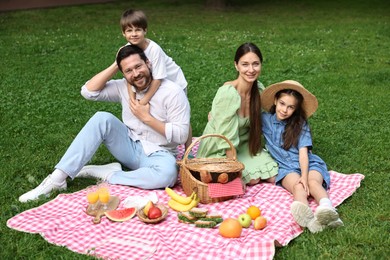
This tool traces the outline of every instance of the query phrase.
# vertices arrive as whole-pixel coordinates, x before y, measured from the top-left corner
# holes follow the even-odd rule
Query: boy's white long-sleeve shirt
[[[160,80],[165,78],[174,82],[180,86],[184,91],[187,87],[187,82],[183,72],[180,66],[176,64],[174,60],[164,52],[164,50],[155,42],[147,38],[148,45],[144,52],[146,56],[152,65],[152,74],[154,79],[158,79]],[[127,45],[131,45],[128,42]]]

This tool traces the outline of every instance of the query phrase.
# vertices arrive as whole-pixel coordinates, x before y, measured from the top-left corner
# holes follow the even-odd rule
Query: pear
[[[155,207],[155,206],[152,201],[148,201],[146,205],[143,209],[143,211],[146,217],[147,215],[148,217],[148,215],[150,208]]]

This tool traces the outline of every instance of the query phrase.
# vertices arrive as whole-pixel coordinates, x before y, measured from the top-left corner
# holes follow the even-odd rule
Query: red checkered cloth
[[[71,250],[82,254],[86,254],[105,259],[194,259],[199,260],[214,259],[273,259],[275,252],[275,246],[285,246],[293,239],[302,233],[302,229],[293,219],[290,213],[290,205],[293,200],[291,194],[282,188],[268,183],[262,183],[257,185],[248,187],[245,194],[239,198],[222,202],[204,205],[200,203],[200,207],[219,212],[226,218],[230,217],[237,218],[238,214],[245,212],[250,205],[258,205],[268,221],[267,227],[262,230],[254,230],[253,226],[243,229],[241,237],[232,239],[224,238],[218,234],[218,228],[210,229],[197,228],[192,225],[179,223],[177,219],[177,213],[170,209],[167,218],[158,224],[145,224],[136,217],[124,222],[112,222],[103,216],[100,224],[92,224],[92,217],[85,213],[87,205],[86,196],[86,190],[68,194],[60,194],[54,199],[36,208],[30,209],[15,216],[7,221],[7,227],[20,231],[31,233],[39,233],[44,239],[53,244],[66,247]],[[343,174],[331,171],[331,187],[328,194],[336,207],[355,192],[364,176],[360,174]],[[111,194],[119,197],[121,201],[119,208],[123,208],[123,201],[129,196],[145,196],[151,192],[156,192],[160,203],[167,204],[169,198],[164,190],[149,191],[121,185],[110,185]],[[173,188],[177,193],[184,195],[181,185],[177,185]],[[314,201],[310,201],[310,205],[314,211],[317,206]]]
[[[244,193],[243,186],[242,182],[240,178],[235,178],[235,179],[229,182],[224,184],[218,183],[209,183],[208,186],[208,193],[209,197],[213,198],[217,198],[227,196],[232,196],[243,195]]]

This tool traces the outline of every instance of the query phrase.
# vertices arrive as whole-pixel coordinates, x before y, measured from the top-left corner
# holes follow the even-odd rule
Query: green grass
[[[189,98],[192,109],[191,122],[195,136],[201,135],[216,90],[223,82],[234,79],[236,75],[233,65],[234,50],[242,43],[248,41],[256,43],[262,49],[264,60],[261,81],[266,85],[287,79],[298,80],[317,96],[320,104],[317,112],[310,120],[314,138],[314,151],[326,161],[330,169],[345,173],[361,172],[366,176],[357,192],[338,208],[346,227],[335,230],[328,230],[314,235],[306,231],[287,246],[276,250],[275,259],[386,259],[390,254],[390,204],[388,199],[390,184],[390,162],[389,158],[390,136],[390,38],[390,6],[388,1],[351,1],[252,1],[240,6],[237,0],[223,10],[206,9],[202,1],[146,0],[141,4],[134,4],[141,1],[119,1],[107,4],[87,5],[0,13],[0,130],[2,134],[0,141],[0,194],[1,216],[0,231],[0,259],[87,259],[87,257],[48,243],[38,235],[27,234],[6,228],[6,220],[19,213],[48,201],[44,199],[26,204],[18,203],[18,196],[39,184],[51,171],[77,133],[96,110],[105,110],[120,116],[119,105],[90,102],[83,99],[79,92],[82,84],[113,61],[117,50],[124,42],[119,25],[119,16],[128,7],[143,9],[149,17],[149,37],[161,45],[183,69],[189,83]],[[102,147],[93,159],[93,163],[103,164],[112,161],[112,156]],[[86,179],[69,182],[68,193],[79,190],[91,183]]]

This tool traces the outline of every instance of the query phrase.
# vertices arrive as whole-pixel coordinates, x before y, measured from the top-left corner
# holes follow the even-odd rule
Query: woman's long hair
[[[300,135],[305,122],[306,122],[306,116],[304,111],[302,107],[303,100],[303,96],[298,92],[294,90],[290,89],[285,89],[278,91],[275,95],[275,100],[278,100],[283,94],[293,96],[297,101],[296,108],[293,114],[289,118],[285,120],[286,124],[285,130],[282,135],[283,143],[283,149],[287,150],[291,148],[292,146],[297,147],[299,138]],[[275,113],[276,106],[274,104],[270,110],[271,113]]]
[[[262,134],[261,113],[260,93],[259,92],[257,80],[253,84],[251,89],[250,104],[250,121],[249,144],[249,151],[252,156],[256,155],[262,147],[261,138]],[[234,60],[237,65],[242,56],[250,52],[255,53],[259,57],[261,64],[263,61],[263,57],[261,52],[259,48],[255,44],[251,43],[245,43],[238,48],[236,52]]]

